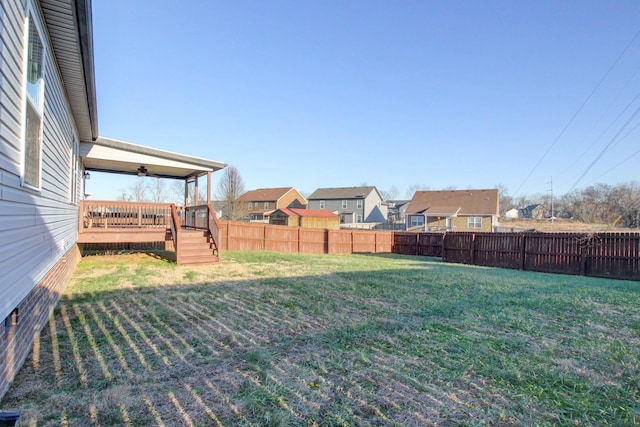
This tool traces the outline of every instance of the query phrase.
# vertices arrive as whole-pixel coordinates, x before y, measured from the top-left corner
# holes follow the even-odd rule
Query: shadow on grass
[[[198,284],[139,284],[122,289],[80,293],[77,289],[64,295],[2,405],[22,408],[24,425],[402,425],[483,424],[488,425],[602,423],[625,424],[639,421],[640,409],[637,399],[640,374],[640,292],[631,286],[611,290],[611,281],[595,279],[588,288],[571,276],[537,275],[447,264],[423,258],[398,256],[291,258],[281,257],[280,262],[295,260],[284,270],[274,271],[271,263],[231,264],[222,268],[177,271],[178,275],[193,275]],[[163,261],[145,271],[146,277],[176,274],[177,267]],[[113,280],[113,287],[122,282],[121,271]],[[332,271],[326,271],[333,262],[344,264]],[[320,265],[311,269],[309,259]],[[249,274],[236,268],[253,269]]]

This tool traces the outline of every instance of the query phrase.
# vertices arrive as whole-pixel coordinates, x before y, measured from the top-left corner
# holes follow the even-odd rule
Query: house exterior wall
[[[0,399],[8,389],[9,385],[24,362],[30,351],[34,342],[38,340],[40,332],[46,324],[59,297],[69,281],[81,256],[78,247],[74,244],[58,263],[51,269],[46,274],[23,300],[17,306],[19,318],[18,323],[9,331],[0,335]]]
[[[378,195],[377,191],[371,191],[365,199],[364,204],[364,222],[379,222],[386,223],[388,215],[388,209],[387,205],[382,205],[382,200]]]
[[[453,231],[459,231],[482,232],[489,232],[493,231],[492,216],[473,216],[482,218],[481,223],[481,228],[468,228],[469,216],[459,216],[452,219]]]
[[[516,219],[519,217],[519,213],[518,209],[513,208],[506,211],[505,216],[507,218],[512,219]]]
[[[0,321],[4,321],[17,307],[25,307],[19,313],[19,322],[14,333],[4,334],[20,341],[20,323],[39,325],[29,310],[33,305],[25,304],[49,273],[67,262],[65,257],[74,247],[77,239],[78,209],[77,202],[81,193],[81,171],[72,172],[77,161],[78,145],[77,132],[54,57],[39,7],[33,0],[2,0],[0,11],[0,116],[2,120],[0,127],[0,278]],[[21,185],[23,177],[26,87],[26,36],[28,9],[39,24],[45,52],[44,71],[44,103],[42,121],[41,164],[41,189],[33,190]],[[65,284],[61,282],[56,285],[53,296],[47,300],[47,307],[38,307],[40,315],[52,308]],[[1,383],[11,380],[12,373],[2,372]],[[21,354],[12,358],[19,365]],[[0,397],[3,390],[0,384]]]
[[[387,205],[382,204],[382,200],[378,192],[374,190],[369,192],[365,197],[338,199],[334,198],[328,199],[312,199],[308,200],[308,209],[318,209],[336,212],[341,218],[341,222],[347,224],[362,222],[387,223],[388,209]],[[361,202],[361,206],[357,207],[359,202]],[[342,203],[346,201],[346,206]],[[361,218],[360,222],[357,217]]]
[[[306,206],[305,202],[305,198],[294,188],[289,191],[278,200],[276,208],[288,208],[286,207],[302,208]]]

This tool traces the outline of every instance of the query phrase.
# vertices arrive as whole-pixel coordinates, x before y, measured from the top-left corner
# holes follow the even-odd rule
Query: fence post
[[[523,232],[521,242],[521,255],[520,266],[520,270],[525,270],[525,266],[526,246],[526,240],[527,236]]]
[[[351,254],[355,253],[354,252],[355,247],[354,236],[354,231],[352,230],[350,231],[351,245]]]
[[[445,231],[442,235],[442,261],[445,262],[446,262],[446,238],[447,232]]]
[[[475,244],[476,234],[474,233],[472,233],[470,245],[471,257],[470,258],[471,265],[475,265]]]
[[[593,236],[587,235],[585,239],[584,240],[584,244],[579,244],[580,254],[580,275],[585,276],[586,274],[586,258],[587,260],[586,254],[587,248],[591,245],[591,241],[593,238]]]

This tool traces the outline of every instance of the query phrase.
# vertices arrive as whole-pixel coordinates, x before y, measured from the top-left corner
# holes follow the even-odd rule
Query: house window
[[[319,203],[319,209],[325,209],[325,202],[324,200],[320,200]]]
[[[420,216],[422,215],[418,216],[410,216],[410,226],[413,227],[424,226],[424,216]]]
[[[80,168],[79,146],[78,142],[74,140],[72,144],[70,165],[71,165],[70,199],[71,203],[77,204],[78,200],[78,184],[79,180]]]
[[[348,205],[348,201],[346,200],[342,200],[342,209],[347,209]]]
[[[482,217],[469,217],[468,220],[468,228],[482,228]]]
[[[252,209],[253,205],[252,202],[248,202],[248,209]]]
[[[357,202],[357,209],[362,209],[363,205],[363,201],[360,199],[358,199]]]
[[[40,189],[41,179],[42,123],[44,88],[44,45],[34,20],[30,14],[28,25],[27,58],[26,105],[24,145],[23,184],[36,189]]]
[[[362,223],[362,216],[363,215],[359,214],[356,217],[356,222],[358,223]]]
[[[18,315],[18,308],[15,308],[10,314],[4,321],[4,336],[8,335],[11,331],[18,323],[19,316]]]
[[[269,202],[264,202],[264,207],[265,211],[267,209],[269,209]]]

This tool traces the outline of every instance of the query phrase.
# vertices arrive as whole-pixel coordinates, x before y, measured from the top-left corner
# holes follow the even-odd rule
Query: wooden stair
[[[200,230],[183,229],[178,232],[178,250],[176,254],[176,258],[177,264],[211,264],[219,261],[218,249],[213,239],[208,231]]]

